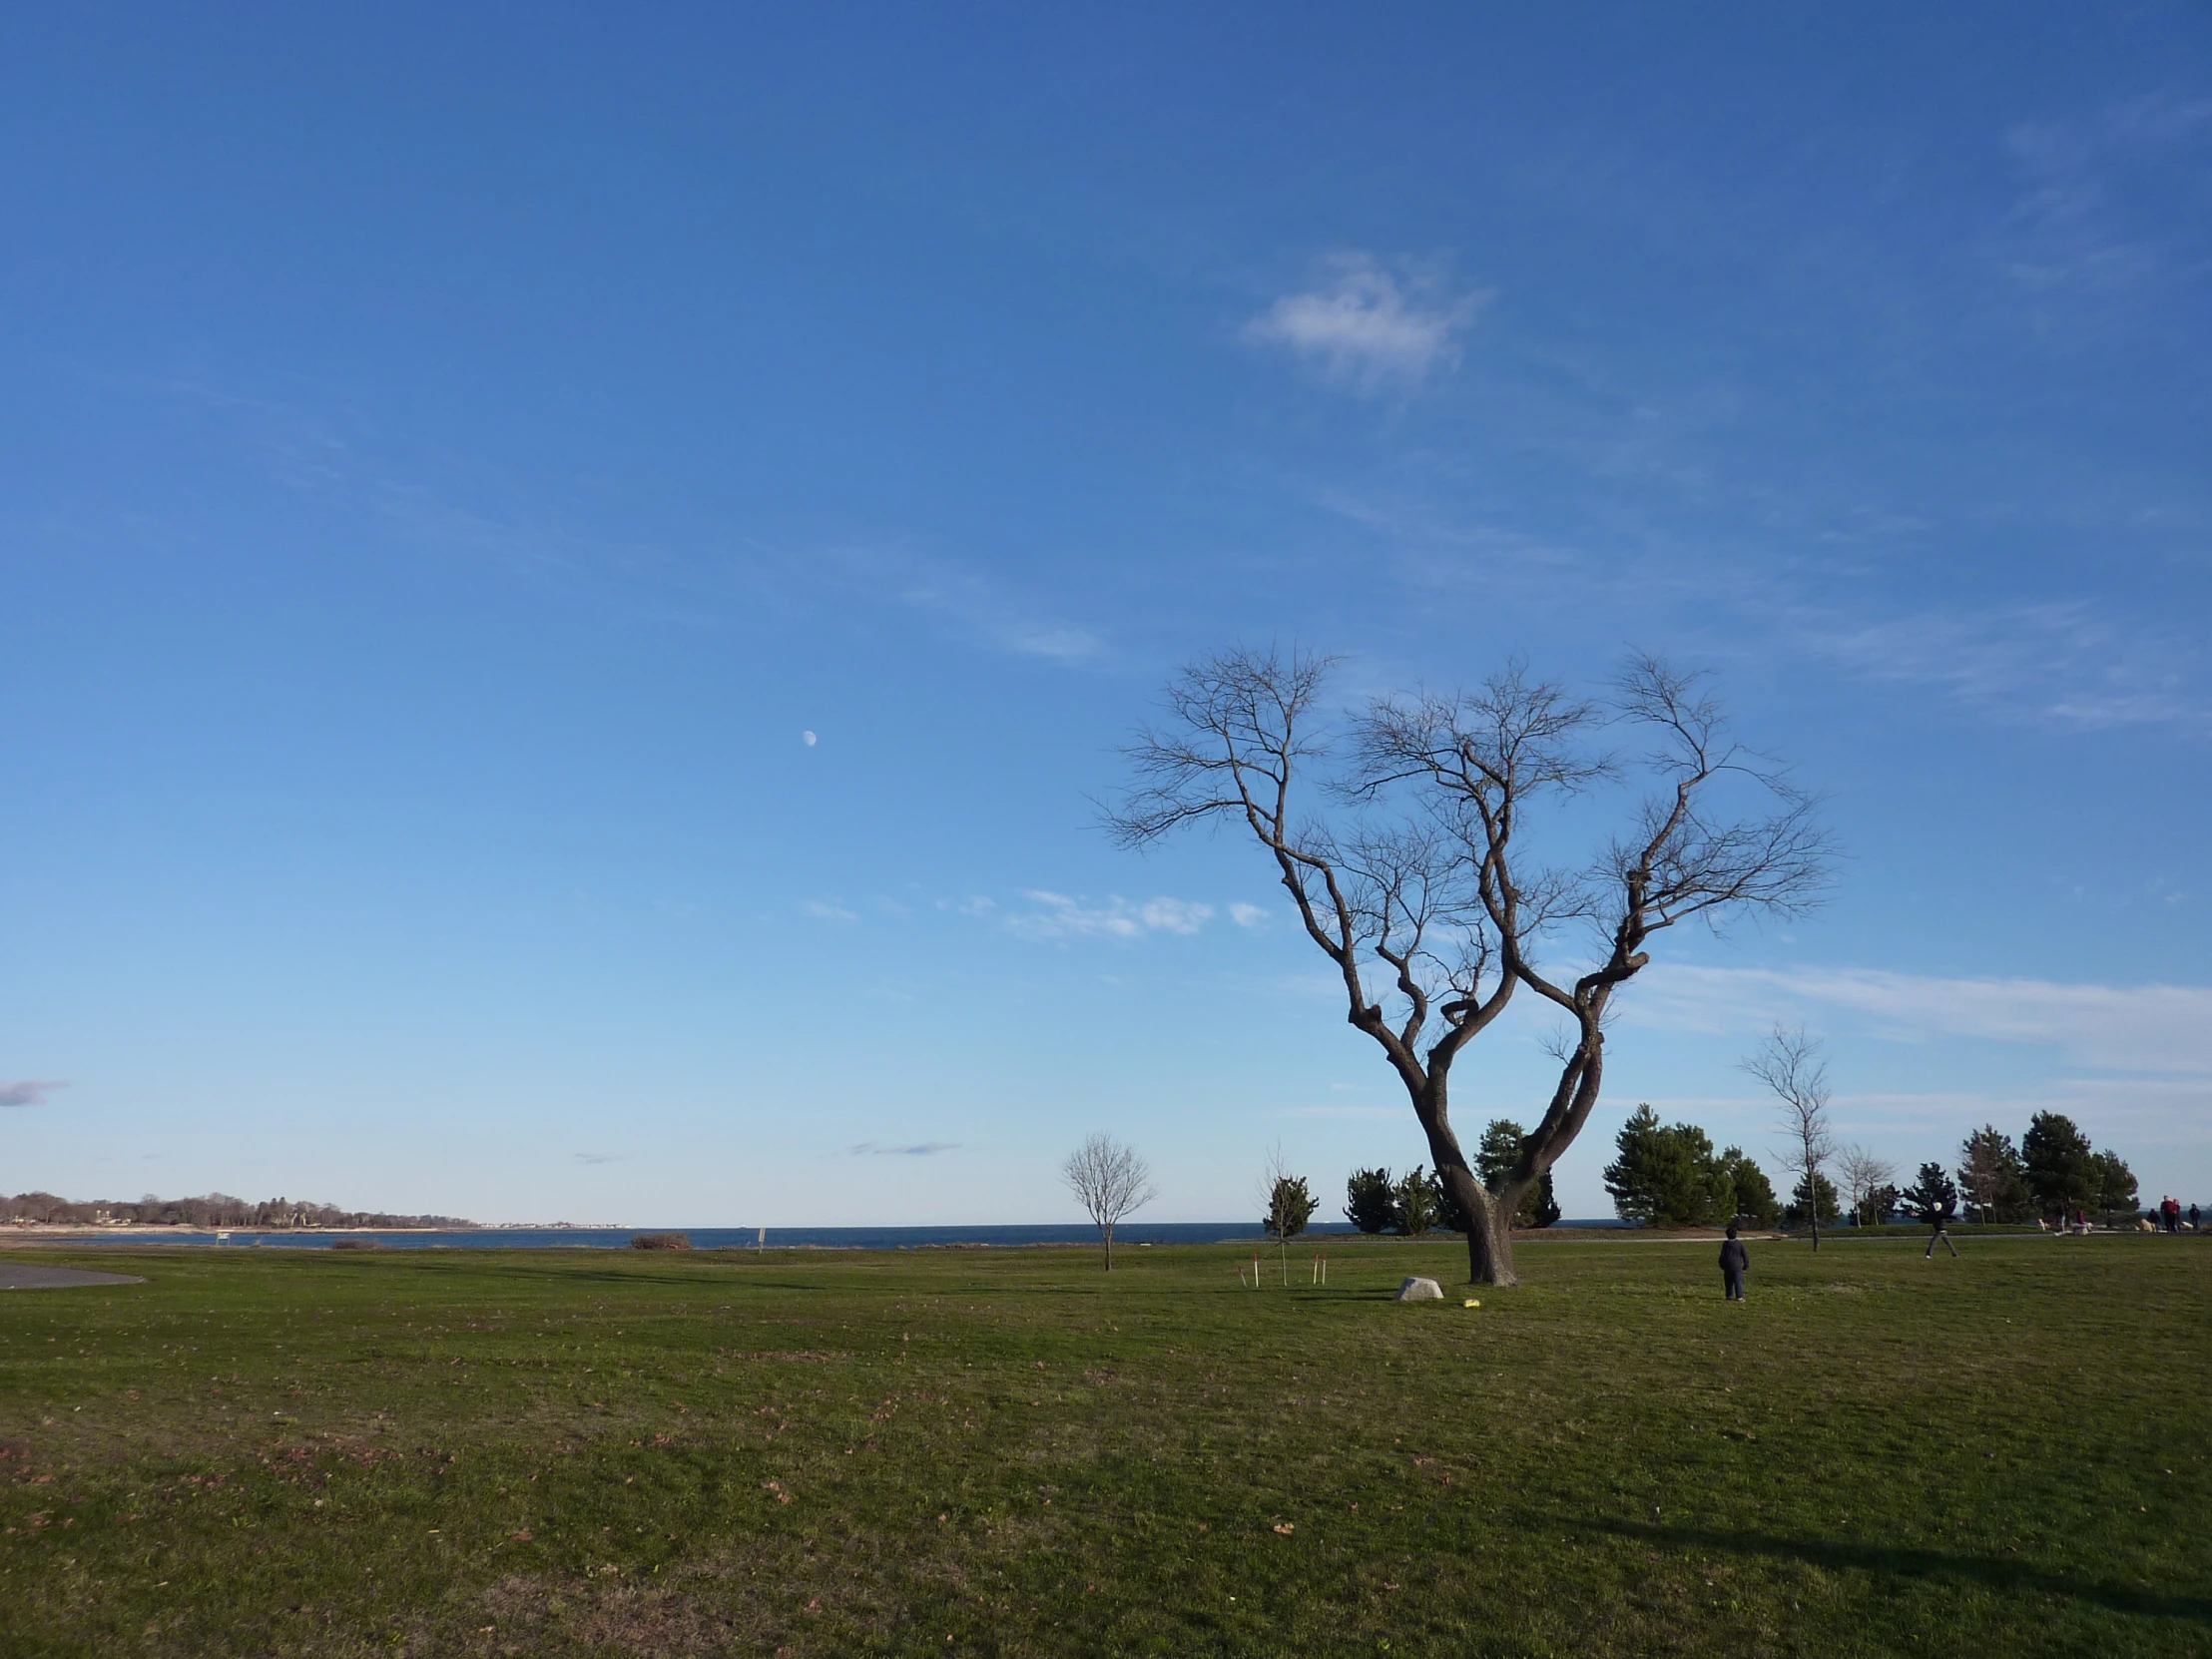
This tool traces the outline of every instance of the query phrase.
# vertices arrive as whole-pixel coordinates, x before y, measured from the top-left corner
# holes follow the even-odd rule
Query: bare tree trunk
[[[1467,1238],[1471,1284],[1510,1287],[1519,1283],[1512,1261],[1511,1229],[1514,1209],[1491,1197],[1465,1166],[1446,1165],[1437,1173],[1468,1222]]]
[[[1492,1204],[1486,1214],[1469,1230],[1470,1283],[1512,1288],[1519,1283],[1512,1259],[1511,1212]]]
[[[1819,1160],[1810,1124],[1805,1135],[1804,1155],[1806,1163],[1805,1177],[1808,1214],[1810,1219],[1812,1249],[1816,1254],[1820,1247],[1819,1206]]]
[[[1104,1228],[1105,1270],[1110,1273],[1112,1269],[1113,1228],[1110,1223]]]

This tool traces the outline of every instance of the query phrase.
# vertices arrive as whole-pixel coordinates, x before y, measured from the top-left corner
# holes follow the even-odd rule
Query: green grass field
[[[1928,1264],[1917,1240],[1758,1245],[1748,1305],[1724,1305],[1711,1244],[1559,1243],[1521,1249],[1522,1288],[1483,1295],[1481,1309],[1387,1300],[1405,1272],[1464,1280],[1456,1245],[1331,1242],[1332,1284],[1294,1287],[1240,1290],[1233,1247],[1128,1250],[1110,1279],[1078,1251],[655,1255],[599,1252],[40,1251],[32,1259],[146,1274],[146,1285],[0,1294],[0,1652],[27,1654],[2212,1654],[2212,1250],[2193,1240],[1978,1238]]]

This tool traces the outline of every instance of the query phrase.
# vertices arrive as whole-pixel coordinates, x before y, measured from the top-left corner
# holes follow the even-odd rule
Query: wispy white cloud
[[[2183,637],[2171,629],[2123,628],[2103,618],[2084,602],[2020,606],[1977,614],[1921,612],[1857,623],[1799,612],[1794,630],[1807,648],[1872,679],[1938,687],[1960,702],[2000,718],[2050,721],[2083,731],[2159,723],[2212,729],[2212,702],[2203,683],[2204,642]]]
[[[333,395],[303,403],[246,395],[196,382],[156,378],[140,382],[159,394],[196,404],[230,423],[252,464],[281,487],[300,496],[323,496],[383,520],[410,540],[496,561],[523,577],[581,579],[589,566],[633,560],[638,549],[612,547],[561,526],[505,471],[459,454],[419,451],[378,436],[371,420]]]
[[[1495,523],[1465,521],[1403,492],[1379,496],[1330,485],[1315,493],[1319,507],[1408,550],[1407,578],[1420,584],[1494,589],[1499,581],[1519,576],[1556,585],[1563,577],[1597,586],[1618,578],[1569,548]]]
[[[854,1156],[899,1156],[918,1157],[931,1156],[957,1149],[962,1143],[934,1141],[904,1145],[887,1146],[873,1141],[867,1141],[845,1148],[846,1154]]]
[[[1249,343],[1284,347],[1318,366],[1327,380],[1362,394],[1419,385],[1433,370],[1455,366],[1461,352],[1456,338],[1490,296],[1482,292],[1451,293],[1438,267],[1431,264],[1391,269],[1371,253],[1350,252],[1333,256],[1324,264],[1324,279],[1312,289],[1283,296],[1244,326],[1243,337]]]
[[[522,577],[555,582],[669,622],[709,626],[729,617],[738,603],[800,616],[831,604],[850,612],[894,608],[931,618],[950,636],[997,651],[1076,666],[1106,657],[1106,641],[1092,628],[1056,613],[1048,603],[958,559],[918,551],[889,536],[870,542],[795,545],[728,526],[712,527],[718,556],[702,560],[675,551],[702,538],[699,525],[650,527],[633,502],[609,500],[574,480],[555,509],[509,472],[465,454],[424,452],[379,436],[364,417],[327,398],[303,407],[187,382],[149,381],[150,390],[198,405],[228,423],[257,468],[291,492],[318,495],[381,518],[409,540],[496,561]]]
[[[1230,917],[1238,926],[1253,929],[1264,926],[1270,918],[1270,912],[1264,906],[1237,900],[1228,906]]]
[[[1403,1119],[1411,1123],[1412,1115],[1409,1107],[1391,1107],[1376,1105],[1347,1105],[1343,1106],[1317,1106],[1290,1108],[1288,1116],[1301,1119],[1376,1120]]]
[[[2077,1063],[2127,1073],[2212,1075],[2212,986],[2157,984],[2130,986],[2020,978],[1950,978],[1868,969],[1751,969],[1677,965],[1652,969],[1647,995],[1627,1009],[1628,1021],[1714,1032],[1753,1031],[1777,1019],[1800,1020],[1819,1007],[1857,1015],[1878,1035],[1905,1041],[1962,1037],[2054,1046]]]
[[[1998,238],[1999,257],[2008,276],[2034,297],[2115,298],[2177,272],[2201,276],[2205,251],[2196,216],[2174,212],[2167,169],[2200,170],[2212,131],[2212,101],[2154,92],[2079,118],[2017,124],[2005,134],[2004,147],[2019,174],[2021,189]]]
[[[626,1153],[579,1151],[574,1156],[579,1163],[589,1165],[603,1165],[627,1160],[630,1155]]]
[[[817,900],[808,900],[802,905],[807,914],[817,919],[843,924],[856,923],[859,918],[856,912],[842,905]]]
[[[67,1087],[68,1083],[61,1081],[47,1081],[26,1080],[13,1082],[0,1082],[0,1108],[27,1107],[44,1103],[51,1093]]]
[[[960,562],[895,546],[840,549],[830,556],[830,563],[847,572],[847,585],[871,601],[899,605],[939,620],[954,633],[1002,651],[1074,666],[1100,659],[1106,652],[1105,642],[1092,630],[1069,622],[1016,595],[999,582]]]
[[[1114,895],[1101,904],[1046,890],[1030,890],[1023,895],[1043,908],[1007,917],[1006,926],[1021,937],[1041,940],[1092,937],[1132,940],[1154,932],[1194,935],[1215,914],[1212,905],[1169,897],[1157,897],[1135,903]]]

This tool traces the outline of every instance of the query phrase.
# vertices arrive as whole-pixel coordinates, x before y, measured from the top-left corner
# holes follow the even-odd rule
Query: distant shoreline
[[[795,1228],[642,1228],[571,1224],[477,1225],[466,1227],[222,1228],[149,1225],[34,1224],[0,1227],[0,1248],[138,1248],[325,1250],[354,1240],[401,1250],[565,1249],[624,1250],[642,1233],[682,1233],[700,1255],[784,1251],[1098,1250],[1100,1237],[1089,1224],[1009,1224]],[[1272,1255],[1282,1248],[1253,1221],[1122,1224],[1114,1241],[1124,1251],[1170,1246],[1227,1245]],[[1548,1229],[1515,1230],[1516,1244],[1719,1238],[1718,1230],[1652,1230],[1576,1219]],[[1288,1245],[1292,1255],[1356,1251],[1375,1245],[1417,1243],[1458,1248],[1465,1236],[1439,1229],[1411,1240],[1401,1235],[1367,1235],[1339,1222],[1298,1235]]]
[[[1082,1224],[781,1228],[648,1228],[568,1224],[477,1224],[466,1227],[224,1228],[151,1225],[12,1224],[0,1227],[0,1250],[48,1248],[137,1248],[326,1250],[355,1240],[396,1250],[627,1250],[641,1233],[682,1233],[700,1256],[802,1251],[862,1252],[1031,1249],[1096,1250],[1101,1242],[1095,1229]],[[1155,1247],[1229,1245],[1271,1255],[1281,1248],[1252,1221],[1123,1224],[1116,1232],[1117,1253]],[[1718,1243],[1720,1228],[1652,1228],[1576,1218],[1545,1229],[1515,1229],[1514,1245],[1558,1243]],[[1293,1238],[1288,1252],[1300,1256],[1412,1243],[1458,1247],[1464,1235],[1437,1230],[1413,1240],[1397,1234],[1366,1235],[1340,1223]],[[1926,1236],[1920,1224],[1902,1224],[1883,1228],[1822,1230],[1823,1243]],[[2035,1232],[2032,1227],[1953,1224],[1952,1232],[1961,1239],[1984,1233]],[[1743,1235],[1754,1242],[1795,1242],[1806,1235],[1758,1229]]]
[[[868,1225],[713,1226],[638,1227],[627,1223],[530,1222],[408,1226],[280,1227],[257,1225],[30,1223],[0,1221],[0,1240],[21,1235],[95,1237],[248,1234],[260,1237],[528,1232],[625,1233],[652,1231],[759,1234],[813,1233],[826,1231],[870,1232],[1018,1231],[1091,1229],[1088,1223],[929,1223]],[[1601,1220],[1566,1220],[1545,1229],[1514,1229],[1514,1238],[1549,1236],[1577,1232],[1652,1231],[1630,1223]],[[1254,1221],[1216,1220],[1162,1223],[1123,1222],[1116,1232],[1138,1234],[1161,1228],[1208,1228],[1241,1229],[1260,1225]],[[1294,1239],[1404,1238],[1400,1233],[1366,1235],[1344,1222],[1316,1224]],[[1464,1238],[1463,1234],[1440,1228],[1421,1236],[1432,1238]]]
[[[129,1224],[117,1225],[18,1223],[0,1223],[0,1244],[19,1238],[197,1238],[228,1234],[249,1234],[258,1237],[339,1237],[352,1235],[448,1234],[502,1231],[497,1227],[419,1227],[274,1228],[249,1225],[234,1227],[197,1226],[189,1224]],[[567,1224],[548,1224],[548,1230],[555,1226],[566,1228]]]

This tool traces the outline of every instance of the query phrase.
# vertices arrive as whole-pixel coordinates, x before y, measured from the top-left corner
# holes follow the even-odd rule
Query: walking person
[[[1733,1222],[1726,1228],[1726,1239],[1720,1252],[1720,1264],[1724,1277],[1725,1300],[1740,1302],[1745,1299],[1744,1281],[1749,1265],[1748,1248],[1739,1240],[1737,1226]]]
[[[1936,1245],[1939,1241],[1954,1259],[1959,1255],[1953,1242],[1949,1239],[1947,1229],[1948,1216],[1943,1214],[1932,1215],[1933,1229],[1932,1237],[1923,1260],[1931,1259]]]
[[[2193,1202],[2188,1211],[2189,1225],[2193,1232],[2198,1230],[2200,1222],[2199,1207]]]

